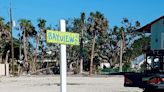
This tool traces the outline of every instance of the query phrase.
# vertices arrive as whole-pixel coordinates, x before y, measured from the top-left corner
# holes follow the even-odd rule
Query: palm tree
[[[3,31],[5,38],[2,39],[5,39],[5,43],[8,44],[9,44],[12,38],[11,39],[11,35],[10,28],[11,30],[10,23],[9,22],[5,24],[4,29],[4,33]],[[10,49],[8,49],[7,51],[6,49],[6,54],[5,63],[9,62],[8,61],[8,60]]]
[[[37,35],[37,31],[35,30],[35,27],[31,25],[31,32],[29,33],[29,37],[31,37],[35,39],[39,36]],[[33,54],[32,54],[32,57],[30,53],[29,56],[31,56],[31,58],[33,62],[31,62],[31,69],[32,71],[36,71],[36,60],[33,58]],[[29,48],[30,48],[29,51],[30,51],[31,48],[33,48],[32,51],[33,51],[34,48],[33,48],[33,45],[31,43],[29,43]],[[35,58],[36,54],[34,55]],[[35,48],[35,50],[37,49]],[[33,53],[33,52],[32,52]]]
[[[0,19],[0,42],[2,41],[3,43],[2,38],[2,33],[4,29],[4,20],[1,16]],[[1,43],[0,46],[0,63],[2,60],[3,49],[4,45]]]
[[[33,63],[33,67],[34,73],[36,71],[36,67],[35,64],[37,60],[38,47],[38,43],[39,39],[38,33],[36,36],[35,34],[35,39],[36,45],[34,54],[34,58],[33,61],[34,59]]]
[[[7,61],[8,59],[9,54],[10,50],[11,49],[6,49],[6,46],[9,45],[9,44],[11,40],[10,26],[10,22],[5,23],[7,24],[4,23],[4,19],[0,17],[0,44],[1,42],[0,46],[1,50],[0,48],[1,58],[2,61],[2,55],[5,56],[6,56],[5,59],[5,63],[9,62]]]
[[[91,12],[90,15],[89,20],[88,18],[89,24],[88,30],[90,34],[91,33],[93,37],[92,42],[91,56],[90,63],[90,74],[94,73],[93,72],[93,64],[94,52],[96,40],[96,37],[99,35],[103,35],[104,32],[107,31],[108,27],[108,22],[106,18],[105,20],[105,17],[101,13],[97,11],[96,13]]]
[[[24,60],[27,64],[28,60],[27,53],[28,55],[27,51],[28,37],[31,37],[35,35],[36,33],[35,28],[32,24],[30,20],[22,19],[20,19],[19,22],[20,29],[24,32],[22,32],[23,34],[23,41],[24,55]]]
[[[45,19],[39,19],[37,21],[38,22],[38,26],[40,31],[39,33],[40,33],[38,37],[36,45],[38,46],[38,41],[40,44],[39,44],[39,49],[41,49],[41,52],[42,52],[42,57],[41,58],[44,59],[44,55],[43,54],[44,54],[44,43],[46,38],[46,30],[45,30],[45,26],[46,26],[46,20]],[[37,50],[37,49],[36,50]],[[37,52],[37,51],[36,51]]]
[[[38,26],[40,29],[40,34],[41,32],[40,36],[44,35],[45,39],[46,38],[46,34],[45,36],[46,30],[45,31],[46,22],[48,22],[44,19],[39,19],[37,20],[38,22]]]
[[[22,19],[20,21],[19,19],[19,24],[20,28],[23,32],[22,31],[23,35],[23,41],[24,55],[24,59],[26,63],[27,61],[27,51],[26,47],[27,49],[26,44],[26,34],[27,32],[25,31],[29,31],[29,26],[30,20]]]

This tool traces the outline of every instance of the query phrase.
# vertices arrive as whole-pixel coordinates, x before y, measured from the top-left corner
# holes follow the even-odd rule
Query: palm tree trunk
[[[45,40],[44,39],[44,38],[41,37],[45,37],[44,32],[44,30],[42,28],[40,29],[41,31],[39,38],[41,41]],[[44,52],[41,58],[42,58],[42,61],[44,61]],[[42,39],[40,39],[40,38],[41,38]],[[43,46],[43,43],[42,44]]]
[[[2,54],[0,54],[0,63],[2,63]]]
[[[26,63],[27,61],[27,57],[26,44],[26,39],[25,34],[25,30],[23,28],[24,32],[23,37],[23,41],[24,53],[24,59]]]
[[[120,61],[119,72],[122,72],[122,62],[123,54],[125,43],[124,32],[122,30],[121,34],[122,38],[120,42]]]
[[[9,53],[11,51],[8,50],[6,54],[5,63],[6,65],[8,63],[8,59]]]
[[[84,73],[83,72],[83,59],[81,57],[80,64],[80,74]]]
[[[123,40],[121,38],[120,43],[120,63],[119,68],[119,72],[122,72],[122,61],[123,49]]]
[[[33,63],[33,67],[32,65],[33,69],[32,69],[35,73],[36,69],[36,65],[35,64],[37,60],[37,56],[38,44],[38,38],[36,36],[36,44],[35,55]]]
[[[93,74],[93,64],[94,52],[95,45],[96,35],[94,35],[92,47],[91,56],[90,66],[90,70],[89,74]]]
[[[118,60],[118,56],[116,55],[114,56],[113,57],[112,61],[111,66],[115,67],[116,63],[117,65]]]

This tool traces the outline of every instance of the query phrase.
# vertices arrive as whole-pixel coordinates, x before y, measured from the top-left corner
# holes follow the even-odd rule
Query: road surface
[[[67,76],[67,92],[142,92],[142,89],[136,88],[123,87],[123,80],[124,82],[123,76],[114,76],[88,77],[73,76],[69,76],[68,78]],[[54,75],[55,76],[50,75],[52,76],[47,75],[49,76],[30,76],[12,77],[0,77],[0,92],[60,92],[60,76]]]

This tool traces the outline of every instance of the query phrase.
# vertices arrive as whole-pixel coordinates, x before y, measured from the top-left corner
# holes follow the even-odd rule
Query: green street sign
[[[60,44],[75,45],[79,45],[79,34],[78,33],[64,32],[57,31],[51,30],[47,30],[46,35],[46,39],[47,43],[56,43]]]

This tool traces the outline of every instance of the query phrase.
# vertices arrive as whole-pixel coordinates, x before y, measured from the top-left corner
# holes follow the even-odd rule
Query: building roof
[[[162,16],[157,19],[151,22],[144,26],[139,29],[138,29],[135,31],[147,33],[151,33],[151,26],[156,22],[162,19],[164,19],[164,16]]]

